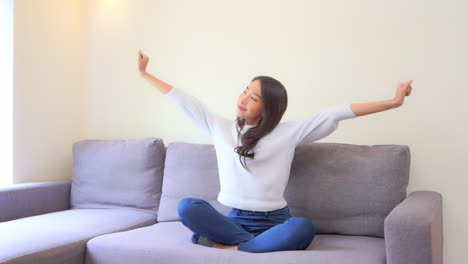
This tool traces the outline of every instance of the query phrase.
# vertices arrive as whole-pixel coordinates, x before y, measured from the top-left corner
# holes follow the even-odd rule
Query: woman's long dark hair
[[[239,155],[239,160],[244,168],[248,169],[246,166],[245,159],[248,158],[254,159],[255,155],[253,149],[257,144],[258,141],[264,136],[270,133],[279,123],[287,107],[287,93],[285,87],[277,80],[268,76],[256,76],[251,81],[259,80],[261,84],[261,95],[263,102],[263,110],[262,115],[257,126],[251,128],[242,135],[241,140],[242,144],[234,149]],[[245,126],[245,119],[237,117],[235,121],[237,124],[237,134],[239,139],[241,129]],[[244,162],[241,161],[242,156]]]

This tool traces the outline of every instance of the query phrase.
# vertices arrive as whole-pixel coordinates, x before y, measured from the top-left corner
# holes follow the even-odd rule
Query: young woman
[[[179,87],[174,87],[158,79],[147,72],[148,56],[139,51],[138,56],[140,74],[181,109],[191,122],[211,136],[216,150],[220,184],[220,191],[217,198],[219,202],[232,208],[228,215],[224,216],[205,200],[188,197],[181,200],[178,205],[179,220],[194,233],[191,238],[192,243],[217,248],[239,250],[249,252],[267,252],[289,250],[304,250],[311,244],[316,232],[315,226],[309,219],[301,217],[292,217],[283,195],[287,183],[296,146],[300,143],[316,141],[332,133],[338,126],[339,121],[395,108],[403,105],[404,97],[410,95],[412,81],[398,83],[396,95],[393,99],[375,102],[356,104],[342,104],[324,109],[303,120],[279,122],[287,108],[287,93],[285,88],[279,81],[267,76],[256,76],[240,94],[237,101],[237,117],[233,120],[227,119],[210,111],[202,102]]]

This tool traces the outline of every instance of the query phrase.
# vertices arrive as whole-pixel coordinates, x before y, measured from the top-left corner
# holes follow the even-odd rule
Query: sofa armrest
[[[8,221],[20,218],[37,215],[69,209],[70,205],[69,202],[70,198],[71,180],[60,180],[62,181],[42,182],[15,184],[10,187],[0,188],[0,222]]]
[[[442,197],[440,193],[429,191],[415,191],[410,194],[399,204],[391,211],[384,221],[384,228],[386,252],[387,264],[403,264],[407,263],[416,264],[439,264],[443,263],[443,242],[442,207]]]

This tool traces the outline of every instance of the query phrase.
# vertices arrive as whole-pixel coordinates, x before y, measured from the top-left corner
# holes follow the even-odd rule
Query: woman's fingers
[[[412,88],[410,85],[407,91],[406,96],[409,96],[411,93]]]
[[[145,54],[140,51],[142,50],[139,50],[138,55],[139,53],[139,58],[141,59],[143,59],[147,56]]]
[[[405,93],[405,96],[409,96],[411,93],[412,88],[411,83],[414,81],[412,80],[408,80],[410,81],[403,82],[401,86],[401,89],[404,89]]]
[[[413,81],[414,80],[409,80],[411,81],[408,81],[407,87],[408,85],[407,89],[406,96],[409,96],[411,93],[412,88],[411,84]]]
[[[149,60],[148,56],[147,56],[139,50],[138,55],[139,56],[138,63],[138,68],[141,73],[146,71],[146,68]]]

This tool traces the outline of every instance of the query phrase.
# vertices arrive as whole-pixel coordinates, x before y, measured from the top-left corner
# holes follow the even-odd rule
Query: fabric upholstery
[[[443,264],[443,225],[442,202],[442,197],[438,192],[424,191],[414,191],[389,214],[385,220],[385,234],[387,257],[387,264]]]
[[[112,208],[129,207],[156,214],[159,206],[164,165],[165,147],[162,138],[145,138],[143,139],[115,140],[83,140],[73,144],[73,174],[71,190],[71,208]]]
[[[179,221],[164,222],[138,229],[96,237],[89,241],[87,245],[86,264],[100,264],[111,263],[115,264],[126,263],[152,264],[156,263],[163,264],[183,263],[188,264],[222,263],[241,264],[249,263],[282,264],[286,263],[317,264],[385,264],[385,249],[384,240],[380,238],[361,236],[319,235],[315,237],[308,249],[302,250],[283,251],[263,253],[254,253],[206,247],[192,243],[190,239],[192,232]]]
[[[171,221],[178,220],[177,213],[177,205],[184,197],[200,198],[206,200],[219,211],[226,215],[228,214],[231,208],[222,204],[217,201],[217,196],[220,189],[215,149],[213,145],[209,144],[197,144],[182,142],[170,142],[167,147],[164,171],[164,178],[160,205],[158,213],[158,222]]]
[[[83,263],[86,243],[91,238],[99,235],[128,230],[153,224],[157,221],[155,215],[126,208],[120,209],[74,209],[17,219],[17,220],[0,223],[0,263],[11,263],[59,264],[68,263],[66,264]]]
[[[8,221],[20,218],[70,209],[69,200],[70,196],[71,180],[61,180],[59,181],[26,183],[13,185],[13,186],[0,189],[0,222]]]
[[[363,235],[379,237],[384,237],[384,220],[391,210],[406,197],[406,189],[409,181],[410,159],[410,151],[408,146],[402,145],[360,145],[336,143],[314,143],[303,145],[298,145],[292,165],[290,179],[284,194],[293,215],[297,217],[305,217],[311,220],[317,226],[317,233],[328,234]]]

